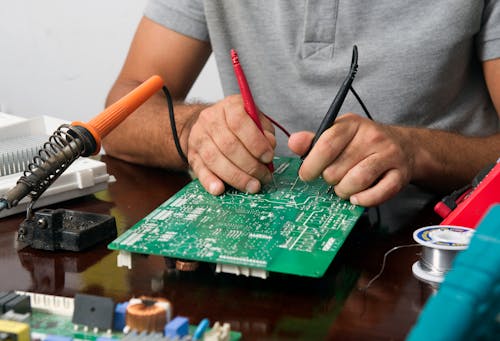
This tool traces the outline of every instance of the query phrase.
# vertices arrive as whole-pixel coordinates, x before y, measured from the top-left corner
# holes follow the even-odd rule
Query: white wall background
[[[71,120],[89,120],[103,109],[106,95],[117,76],[125,58],[132,38],[147,0],[0,0],[0,111],[20,116],[31,117],[44,114]],[[211,58],[188,96],[210,102],[222,98],[222,91],[214,60]]]

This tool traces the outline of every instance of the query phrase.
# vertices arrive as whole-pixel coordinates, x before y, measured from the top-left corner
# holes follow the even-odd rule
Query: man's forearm
[[[470,182],[477,173],[488,164],[496,161],[500,156],[500,134],[484,137],[468,137],[457,134],[442,131],[426,129],[394,127],[396,132],[405,136],[405,140],[409,143],[415,152],[414,167],[412,182],[436,190],[448,190],[460,187]]]
[[[178,170],[188,168],[179,156],[173,140],[166,99],[162,93],[157,93],[131,115],[103,140],[103,145],[107,154],[130,162]],[[177,130],[179,135],[185,140],[192,118],[208,105],[196,104],[186,104],[178,103],[174,107]],[[137,84],[127,84],[115,84],[108,97],[106,105],[110,105],[134,88]],[[186,142],[181,144],[185,146]]]

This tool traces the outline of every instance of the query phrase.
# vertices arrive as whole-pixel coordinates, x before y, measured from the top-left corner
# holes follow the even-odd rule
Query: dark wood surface
[[[300,340],[403,340],[412,327],[432,291],[431,287],[416,280],[412,275],[411,266],[419,257],[419,248],[404,248],[396,251],[388,257],[387,267],[381,277],[366,291],[359,290],[379,271],[384,253],[394,246],[413,243],[411,234],[417,227],[436,222],[436,216],[427,208],[415,221],[394,233],[389,233],[383,228],[370,227],[366,218],[359,222],[353,231],[323,278],[315,279],[276,274],[265,280],[225,274],[215,274],[211,265],[203,264],[196,272],[188,273],[169,269],[161,256],[134,257],[132,270],[116,267],[117,252],[111,251],[103,244],[82,252],[48,252],[25,247],[16,241],[16,229],[24,218],[22,214],[0,219],[0,291],[18,290],[66,296],[71,296],[80,292],[112,297],[117,302],[126,300],[133,296],[148,295],[166,297],[173,303],[175,315],[189,316],[191,324],[197,324],[203,317],[231,323],[232,328],[241,332],[244,340],[264,339],[283,340],[295,339]],[[119,234],[133,225],[190,181],[186,174],[137,166],[104,156],[110,174],[114,175],[118,181],[109,185],[108,190],[92,195],[57,204],[52,207],[115,215]]]

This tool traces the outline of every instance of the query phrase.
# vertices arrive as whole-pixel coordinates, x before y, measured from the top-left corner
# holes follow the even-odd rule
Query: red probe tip
[[[231,56],[233,65],[235,65],[239,64],[239,60],[237,52],[233,49],[231,49]]]

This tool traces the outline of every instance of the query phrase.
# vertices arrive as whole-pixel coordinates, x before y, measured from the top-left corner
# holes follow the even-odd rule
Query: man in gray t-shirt
[[[108,98],[109,105],[152,74],[160,74],[177,101],[175,109],[181,144],[190,164],[186,165],[177,154],[170,131],[164,100],[159,95],[131,116],[104,141],[107,153],[134,162],[176,169],[191,167],[205,188],[214,195],[223,193],[225,183],[252,194],[258,192],[262,182],[270,181],[271,175],[266,165],[275,154],[289,153],[283,134],[275,133],[271,123],[263,115],[264,137],[244,111],[229,52],[231,48],[237,49],[258,108],[295,133],[288,139],[288,146],[293,153],[301,155],[309,148],[313,135],[348,70],[353,44],[359,47],[359,71],[353,85],[368,107],[375,121],[367,120],[354,96],[348,96],[334,125],[323,134],[304,161],[299,174],[305,182],[321,176],[335,187],[336,193],[356,204],[372,206],[388,200],[410,182],[435,190],[447,190],[463,185],[488,163],[494,162],[500,155],[499,111],[500,105],[500,7],[499,1],[477,1],[463,0],[402,2],[386,1],[278,1],[150,0],[133,42],[123,69]],[[226,98],[214,104],[190,104],[182,102],[207,59],[214,52]]]

